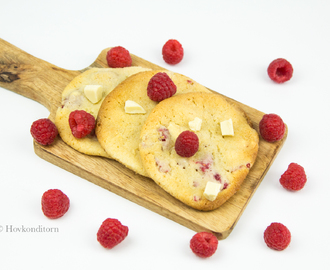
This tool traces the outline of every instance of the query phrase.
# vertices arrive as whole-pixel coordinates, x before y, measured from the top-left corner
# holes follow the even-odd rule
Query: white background
[[[275,113],[280,115],[289,128],[288,138],[278,156],[229,237],[219,242],[218,251],[209,259],[200,259],[190,251],[189,242],[195,232],[116,195],[41,159],[34,153],[30,127],[33,121],[49,116],[48,111],[38,103],[1,88],[0,126],[0,226],[4,227],[0,235],[0,269],[216,269],[303,269],[325,269],[329,264],[329,191],[330,187],[329,166],[329,133],[330,15],[330,2],[326,0],[229,1],[225,0],[203,1],[146,1],[109,0],[79,1],[60,0],[54,1],[15,1],[1,1],[0,37],[27,52],[62,68],[79,70],[90,65],[104,48],[121,45],[132,53],[156,64],[188,76],[210,88],[266,113]],[[125,241],[110,251],[105,249],[96,241],[96,233],[102,221],[109,217],[116,218],[129,227],[129,234]],[[40,202],[42,193],[51,188],[60,188],[70,197],[71,207],[65,216],[57,220],[49,220],[41,213]],[[263,231],[271,222],[280,222],[288,227],[292,235],[291,245],[280,253],[270,249],[263,242]],[[292,161],[304,166],[308,179],[305,188],[298,192],[287,192],[279,183],[279,178]],[[268,77],[266,71],[269,63],[279,57],[286,58],[294,67],[293,79],[284,84],[275,84]],[[171,38],[179,39],[185,51],[183,62],[175,66],[169,66],[162,60],[161,49],[164,43]],[[57,227],[59,233],[11,233],[5,230],[10,225],[17,227]]]

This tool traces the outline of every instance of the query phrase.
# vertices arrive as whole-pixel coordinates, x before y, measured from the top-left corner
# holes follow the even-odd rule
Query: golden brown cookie
[[[140,133],[143,125],[150,112],[158,103],[150,99],[147,95],[147,88],[149,80],[158,72],[166,72],[173,81],[177,87],[176,95],[189,92],[211,92],[203,86],[191,79],[183,75],[168,71],[153,70],[139,73],[130,77],[115,88],[105,99],[100,108],[97,121],[96,130],[97,137],[101,145],[109,155],[130,169],[141,175],[148,176],[142,164],[139,152]],[[131,113],[125,112],[125,103],[128,101],[133,101],[145,111],[144,113]]]
[[[231,197],[240,187],[254,163],[257,156],[259,138],[257,133],[249,124],[244,113],[219,95],[214,93],[189,93],[171,97],[160,102],[152,111],[146,120],[141,132],[141,142],[139,147],[142,163],[148,174],[160,187],[182,202],[196,209],[206,211],[216,209]],[[187,129],[196,133],[199,140],[198,152],[191,157],[180,157],[174,147],[177,136]],[[225,128],[227,123],[229,127]]]

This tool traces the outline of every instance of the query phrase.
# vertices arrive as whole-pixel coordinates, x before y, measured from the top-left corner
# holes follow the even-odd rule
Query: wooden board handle
[[[55,112],[61,101],[61,94],[63,90],[63,86],[69,83],[72,79],[80,73],[80,71],[75,71],[65,70],[33,56],[18,48],[2,39],[0,39],[0,86],[36,101],[43,105],[51,112]]]

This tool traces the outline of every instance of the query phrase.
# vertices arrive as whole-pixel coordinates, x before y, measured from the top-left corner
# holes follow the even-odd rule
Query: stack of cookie
[[[185,76],[174,72],[155,70],[148,70],[136,67],[117,69],[94,69],[87,71],[74,80],[63,92],[62,106],[58,110],[55,123],[59,130],[59,134],[66,143],[82,153],[101,156],[114,159],[139,174],[150,178],[168,193],[185,204],[196,209],[206,211],[216,209],[232,196],[238,190],[254,163],[257,155],[259,138],[257,133],[250,125],[243,111],[227,101],[221,96],[212,92],[193,80]],[[67,121],[69,112],[80,109],[85,110],[93,115],[96,119],[95,135],[91,134],[81,139],[73,138]],[[165,72],[176,85],[176,94],[161,101],[154,101],[150,99],[147,93],[148,84],[151,78],[159,72]],[[199,142],[197,152],[189,157],[180,156],[175,149],[175,143],[178,136],[183,132],[188,130],[196,134]],[[100,85],[106,89],[97,103],[93,103],[84,89],[88,85]],[[116,71],[117,75],[105,75]]]

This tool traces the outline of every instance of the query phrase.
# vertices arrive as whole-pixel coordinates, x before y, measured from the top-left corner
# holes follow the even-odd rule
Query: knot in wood
[[[9,72],[4,72],[0,73],[0,82],[10,83],[18,79],[19,79],[19,78],[18,74],[14,74]]]

